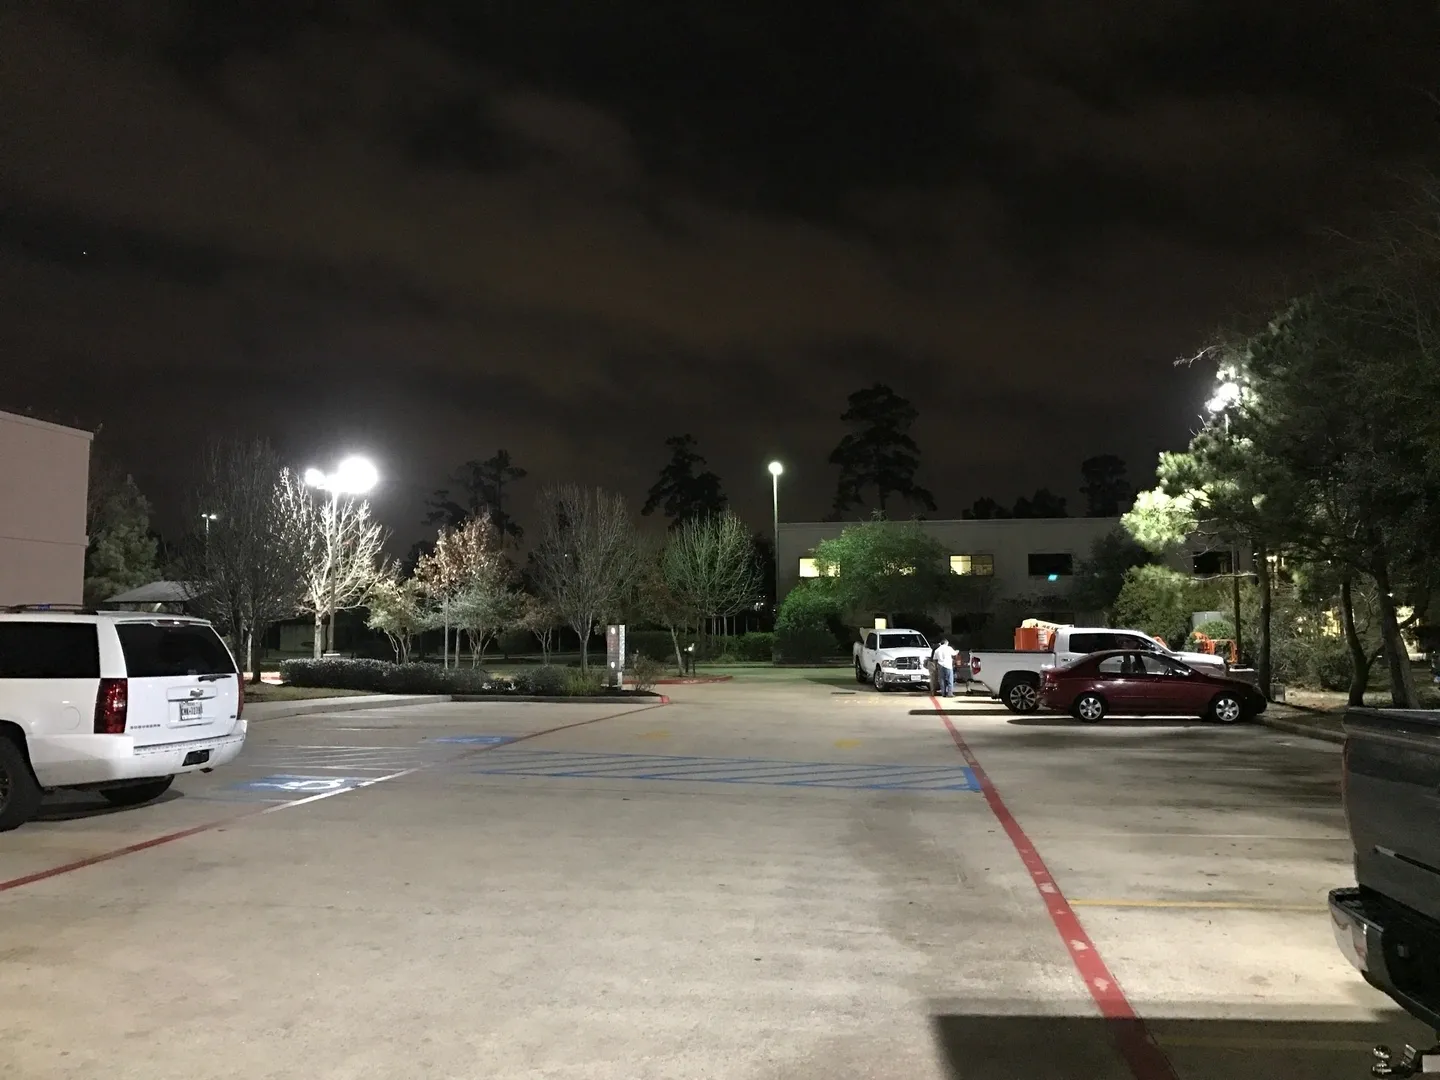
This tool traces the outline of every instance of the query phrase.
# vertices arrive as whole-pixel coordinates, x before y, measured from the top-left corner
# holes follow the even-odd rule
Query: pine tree
[[[706,460],[696,450],[696,441],[691,434],[668,437],[665,444],[672,456],[650,489],[641,511],[647,517],[660,508],[674,530],[686,522],[711,518],[723,513],[728,505],[718,476],[705,468]]]
[[[896,496],[924,510],[935,511],[932,493],[915,483],[914,477],[919,465],[919,449],[909,432],[919,414],[912,404],[886,385],[878,383],[849,395],[847,409],[840,420],[851,428],[830,455],[829,462],[840,467],[833,512],[839,517],[854,507],[864,505],[867,490],[873,489],[882,515],[892,497]]]

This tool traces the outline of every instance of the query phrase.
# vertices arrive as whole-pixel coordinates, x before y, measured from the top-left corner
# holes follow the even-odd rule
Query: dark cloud
[[[819,516],[834,480],[825,462],[849,391],[880,379],[915,399],[929,485],[952,514],[976,496],[1073,485],[1081,457],[1115,450],[1143,470],[1157,449],[1186,437],[1203,376],[1169,366],[1219,323],[1264,307],[1345,254],[1325,229],[1356,230],[1434,146],[1436,13],[1432,5],[1024,0],[892,0],[886,3],[467,3],[436,0],[123,0],[101,5],[27,2],[0,11],[0,100],[0,351],[12,403],[74,410],[100,420],[162,503],[179,499],[194,448],[217,429],[261,429],[300,461],[363,445],[386,462],[385,510],[412,530],[424,495],[460,460],[507,446],[538,484],[570,477],[643,493],[673,432],[692,431],[743,511],[765,521],[770,457],[787,460],[787,516]]]

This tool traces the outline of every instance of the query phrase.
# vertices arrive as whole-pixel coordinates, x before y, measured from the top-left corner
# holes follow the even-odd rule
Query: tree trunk
[[[670,626],[669,629],[676,660],[678,674],[684,676],[684,661],[678,641],[678,637],[675,626]]]
[[[1260,595],[1258,650],[1256,665],[1258,687],[1267,700],[1272,698],[1272,662],[1271,648],[1272,636],[1271,629],[1273,602],[1273,587],[1267,551],[1263,544],[1256,544],[1255,548],[1257,581]]]
[[[1373,564],[1373,574],[1378,590],[1378,603],[1382,638],[1393,704],[1397,708],[1418,708],[1418,700],[1407,649],[1401,636],[1394,598],[1391,591],[1388,563],[1384,551],[1377,551]]]
[[[581,668],[582,672],[588,672],[588,656],[589,640],[593,627],[593,623],[587,623],[583,628],[579,627],[575,627],[576,631],[580,638],[581,658]]]
[[[1367,687],[1370,668],[1370,660],[1355,624],[1353,596],[1353,584],[1351,575],[1347,572],[1341,582],[1340,601],[1341,621],[1352,668],[1348,699],[1348,705],[1357,707],[1364,705],[1364,694]]]
[[[315,613],[314,624],[313,658],[318,660],[322,656],[324,636],[324,616],[323,612],[317,609]]]

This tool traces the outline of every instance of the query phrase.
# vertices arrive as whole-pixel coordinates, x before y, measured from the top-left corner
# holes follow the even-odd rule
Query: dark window
[[[1056,577],[1073,575],[1073,555],[1069,553],[1030,553],[1028,557],[1028,572],[1031,577]]]
[[[899,648],[930,648],[923,636],[917,633],[892,633],[881,636],[881,647],[890,649]]]
[[[873,651],[876,647],[876,636],[873,632],[866,635],[864,643],[864,648]]]
[[[1197,575],[1219,575],[1232,573],[1232,553],[1228,551],[1212,551],[1194,554],[1193,559],[1193,572]]]
[[[0,679],[92,679],[101,676],[97,634],[94,624],[79,622],[30,622],[0,621]]]
[[[220,638],[210,626],[192,624],[119,623],[117,632],[125,658],[128,677],[136,678],[178,676],[237,672],[234,663]]]
[[[1113,635],[1077,633],[1069,636],[1069,651],[1087,654],[1106,650],[1112,647],[1110,643],[1113,639]]]

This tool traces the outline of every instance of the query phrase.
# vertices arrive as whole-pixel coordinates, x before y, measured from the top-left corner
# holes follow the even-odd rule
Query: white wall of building
[[[82,601],[86,546],[86,511],[92,434],[14,414],[0,413],[0,605],[55,603],[79,605]]]

